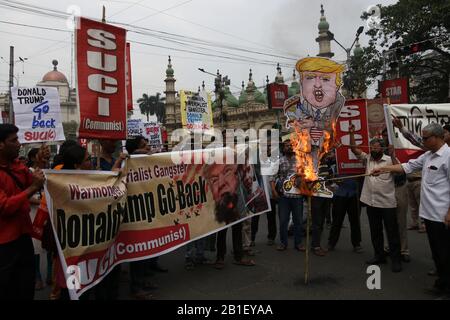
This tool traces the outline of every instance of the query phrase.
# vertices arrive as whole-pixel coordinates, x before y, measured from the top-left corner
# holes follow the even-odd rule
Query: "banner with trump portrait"
[[[219,161],[213,162],[203,160],[232,149],[219,148],[184,152],[161,153],[151,155],[131,156],[120,173],[112,172],[69,170],[46,170],[46,188],[49,210],[60,258],[70,294],[72,299],[78,299],[80,295],[97,284],[111,271],[114,266],[124,262],[141,260],[165,254],[186,244],[258,214],[271,210],[266,185],[256,167],[250,164],[228,164],[219,154]]]

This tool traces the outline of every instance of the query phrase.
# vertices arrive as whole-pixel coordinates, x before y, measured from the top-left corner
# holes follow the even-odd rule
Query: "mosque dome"
[[[53,60],[52,63],[54,67],[54,69],[43,76],[42,81],[43,82],[53,81],[62,82],[68,83],[66,76],[64,74],[57,70],[58,61],[57,60]]]

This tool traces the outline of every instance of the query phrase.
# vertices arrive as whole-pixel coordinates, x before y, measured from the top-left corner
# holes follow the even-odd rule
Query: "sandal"
[[[322,248],[320,247],[315,247],[317,248],[312,248],[313,255],[314,253],[317,257],[318,256],[322,257],[326,255],[326,254]]]
[[[222,260],[216,260],[215,265],[214,263],[214,268],[219,270],[223,269],[225,265],[224,266],[224,261]]]
[[[240,261],[234,261],[233,263],[237,265],[246,266],[255,266],[255,262],[252,260],[241,259]]]

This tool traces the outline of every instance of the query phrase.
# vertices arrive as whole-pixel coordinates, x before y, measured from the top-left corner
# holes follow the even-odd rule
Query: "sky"
[[[207,91],[214,91],[214,76],[200,72],[198,67],[215,74],[218,69],[231,80],[231,91],[237,95],[241,89],[241,81],[247,83],[250,68],[257,86],[263,86],[267,74],[271,82],[275,79],[277,62],[281,63],[284,77],[290,83],[295,62],[302,57],[318,55],[319,47],[315,40],[318,35],[318,23],[320,19],[320,5],[324,4],[325,14],[335,38],[346,47],[351,46],[359,25],[368,30],[366,23],[360,19],[361,13],[376,3],[387,5],[397,2],[392,0],[241,0],[167,0],[163,1],[151,0],[104,1],[96,0],[61,0],[57,1],[47,0],[0,0],[0,57],[0,93],[8,90],[9,58],[9,46],[15,46],[15,84],[22,86],[33,86],[42,79],[43,75],[52,69],[52,59],[59,60],[58,70],[64,73],[72,86],[77,86],[73,82],[71,33],[67,26],[67,19],[50,17],[27,10],[18,10],[21,4],[50,12],[54,10],[62,13],[75,8],[83,17],[101,19],[102,5],[106,6],[106,19],[109,24],[121,23],[147,28],[152,35],[133,32],[132,27],[128,27],[127,40],[131,40],[131,51],[133,95],[134,104],[144,92],[151,95],[165,90],[164,80],[168,56],[171,55],[176,81],[176,89],[196,90],[204,80]],[[335,54],[334,60],[344,61],[347,53],[332,41],[332,50]],[[31,25],[62,30],[47,30],[9,24],[5,22]],[[367,44],[369,37],[363,33],[360,38],[361,45]],[[19,57],[26,58],[25,62],[20,62]],[[207,43],[199,44],[198,39]]]

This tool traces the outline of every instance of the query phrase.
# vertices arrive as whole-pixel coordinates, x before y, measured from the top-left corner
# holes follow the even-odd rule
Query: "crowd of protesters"
[[[320,257],[330,254],[338,245],[344,219],[347,214],[350,225],[351,241],[354,253],[363,253],[360,220],[361,208],[366,207],[374,255],[366,264],[381,264],[390,259],[392,272],[402,272],[402,263],[410,262],[406,229],[427,233],[431,254],[436,268],[429,273],[437,276],[433,289],[437,293],[450,293],[450,127],[431,124],[423,128],[421,137],[414,135],[401,126],[401,122],[394,119],[394,124],[408,140],[426,152],[418,158],[401,165],[386,138],[371,140],[369,154],[358,148],[351,129],[350,142],[352,152],[366,164],[366,176],[362,184],[359,179],[336,175],[336,160],[332,152],[321,160],[319,174],[322,179],[335,178],[335,183],[326,185],[334,193],[332,198],[313,197],[311,206],[312,226],[311,252]],[[18,128],[10,124],[0,124],[0,245],[0,299],[33,299],[35,290],[41,290],[46,284],[52,287],[49,299],[69,299],[50,223],[45,224],[41,241],[32,240],[32,221],[36,219],[38,210],[46,211],[46,201],[42,191],[45,178],[42,170],[47,168],[73,170],[119,170],[126,154],[119,152],[119,141],[101,140],[101,153],[92,158],[87,150],[74,141],[65,141],[61,146],[57,155],[52,159],[48,145],[28,152],[28,162],[18,157],[21,146],[17,136]],[[263,175],[269,190],[271,211],[267,212],[267,245],[274,246],[278,234],[279,240],[275,250],[284,251],[289,248],[290,222],[293,227],[294,249],[304,253],[306,249],[304,241],[305,231],[304,196],[286,193],[282,189],[283,181],[296,172],[296,159],[290,140],[280,143],[281,156],[268,167],[279,166],[269,174]],[[225,268],[227,228],[213,235],[191,242],[185,246],[185,268],[190,271],[198,265],[210,264],[217,269]],[[129,263],[130,290],[132,298],[140,300],[154,299],[157,288],[153,281],[154,272],[168,272],[156,258]],[[247,267],[255,266],[254,248],[260,215],[232,225],[233,252],[235,264]],[[124,270],[119,264],[96,286],[82,295],[81,299],[114,300],[119,298],[119,279]],[[128,154],[150,154],[154,152],[143,137],[136,137],[126,141],[125,147]],[[325,222],[329,223],[329,234],[326,246],[321,243]],[[217,256],[215,261],[209,261],[204,254],[206,250],[215,251]],[[41,257],[45,257],[47,264],[45,279],[40,271]],[[411,226],[407,226],[408,207],[411,215]]]

